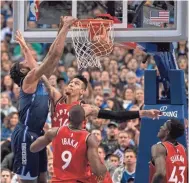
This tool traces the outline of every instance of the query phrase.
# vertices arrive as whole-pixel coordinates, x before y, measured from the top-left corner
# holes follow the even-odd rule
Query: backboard
[[[111,1],[104,1],[100,0],[94,1],[75,0],[69,1],[54,1],[32,0],[28,1],[13,1],[14,15],[14,34],[15,36],[15,31],[19,29],[23,34],[26,40],[30,42],[47,42],[52,43],[56,36],[60,17],[61,16],[71,15],[79,19],[92,18],[99,14],[108,13],[115,17],[116,21],[114,25],[115,37],[115,42],[171,42],[181,40],[188,40],[188,1],[130,1],[125,0]],[[67,37],[67,42],[71,42],[70,32]]]

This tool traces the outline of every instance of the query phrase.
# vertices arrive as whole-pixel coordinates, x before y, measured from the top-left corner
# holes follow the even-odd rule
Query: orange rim
[[[72,26],[72,28],[89,28],[90,25],[98,26],[102,24],[106,27],[109,27],[113,25],[113,21],[111,20],[91,19],[80,19],[82,20],[77,20]]]

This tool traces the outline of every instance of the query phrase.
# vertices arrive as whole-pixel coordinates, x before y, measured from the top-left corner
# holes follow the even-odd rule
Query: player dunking
[[[36,182],[38,175],[39,177],[39,182],[46,182],[46,176],[47,164],[46,151],[45,149],[38,153],[30,153],[29,148],[30,144],[37,138],[43,134],[43,127],[45,122],[47,118],[48,110],[48,103],[49,97],[47,93],[43,83],[40,79],[43,74],[51,74],[59,61],[63,51],[65,39],[70,27],[75,21],[75,19],[71,17],[61,17],[60,30],[55,40],[51,46],[49,51],[42,64],[38,67],[36,62],[33,58],[23,38],[19,32],[17,32],[17,40],[21,47],[24,52],[27,61],[15,63],[11,69],[10,74],[13,81],[21,87],[19,106],[20,107],[19,112],[20,122],[15,129],[12,135],[11,143],[14,154],[14,160],[13,169],[14,173],[18,174],[21,182]]]
[[[163,126],[162,125],[158,134],[158,138],[160,138],[161,142],[152,146],[152,160],[150,163],[150,183],[187,183],[188,181],[187,175],[188,171],[188,166],[187,161],[188,163],[186,152],[184,146],[180,144],[176,141],[176,139],[184,134],[185,128],[184,130],[184,125],[177,120],[176,119],[173,119],[166,121]]]
[[[69,126],[55,127],[49,130],[44,136],[40,137],[34,142],[32,144],[30,148],[31,152],[37,152],[41,150],[48,145],[51,141],[54,145],[54,154],[53,158],[54,166],[54,174],[51,182],[62,183],[90,183],[90,175],[88,175],[88,162],[89,162],[93,172],[98,177],[103,177],[107,170],[104,164],[102,164],[98,155],[97,149],[98,147],[98,143],[95,136],[89,133],[85,130],[83,130],[82,123],[85,119],[85,113],[83,109],[80,105],[76,105],[71,108],[69,115]]]

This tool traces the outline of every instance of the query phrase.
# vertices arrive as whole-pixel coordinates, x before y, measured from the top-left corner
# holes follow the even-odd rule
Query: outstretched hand
[[[18,44],[19,44],[23,52],[25,53],[28,48],[28,47],[23,36],[19,30],[17,30],[16,35],[16,40]]]
[[[73,16],[62,16],[61,15],[60,20],[59,26],[58,35],[59,33],[63,27],[70,28],[70,26],[74,24],[74,22],[78,19],[71,17]]]
[[[98,113],[100,109],[96,106],[88,104],[81,104],[81,105],[83,108],[85,112],[85,116],[87,116],[91,115],[97,117],[98,115]]]
[[[160,111],[156,109],[152,109],[150,110],[141,110],[140,113],[141,118],[142,117],[146,116],[144,117],[148,117],[154,119],[159,119],[159,116],[161,116],[161,111]]]
[[[27,62],[30,69],[35,68],[37,65],[37,63],[32,54],[30,49],[27,44],[23,36],[19,30],[17,30],[16,35],[16,40],[17,42],[20,46],[25,58],[25,62]]]
[[[77,19],[71,16],[63,16],[65,17],[61,17],[63,24],[63,26],[67,27],[68,28],[69,28],[74,24]]]

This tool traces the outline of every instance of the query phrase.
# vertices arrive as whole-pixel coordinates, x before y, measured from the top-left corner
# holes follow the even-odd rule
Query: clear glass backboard
[[[181,40],[187,40],[188,26],[188,1],[130,1],[125,0],[109,1],[81,1],[77,0],[67,1],[53,1],[31,0],[26,1],[14,1],[14,34],[15,36],[15,31],[19,29],[23,34],[26,40],[30,42],[52,42],[56,37],[60,16],[66,16],[71,15],[80,19],[93,18],[100,14],[111,14],[116,20],[114,25],[115,37],[116,42],[130,41],[137,42],[171,42]],[[71,36],[69,33],[66,41],[71,42]]]

